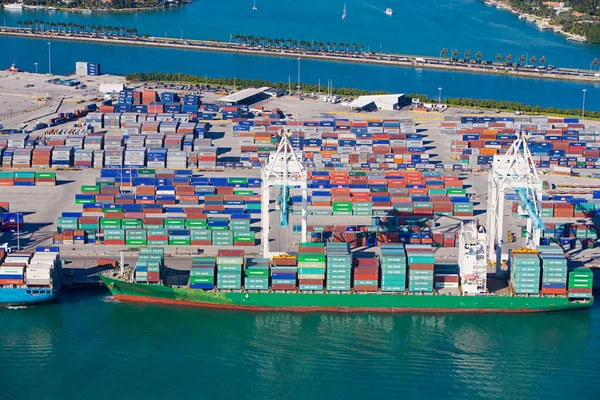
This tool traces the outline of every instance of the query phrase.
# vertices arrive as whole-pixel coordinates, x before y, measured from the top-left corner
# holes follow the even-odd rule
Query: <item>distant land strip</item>
[[[223,52],[238,54],[246,54],[279,57],[310,59],[356,63],[395,66],[414,68],[423,68],[474,73],[544,79],[589,82],[600,82],[600,74],[592,73],[587,70],[563,68],[554,68],[561,73],[551,73],[541,69],[540,72],[531,70],[515,69],[498,62],[492,64],[457,61],[453,61],[448,58],[408,55],[392,53],[372,53],[333,52],[311,50],[252,46],[235,43],[217,41],[160,37],[126,36],[105,36],[89,33],[75,33],[52,31],[35,31],[28,28],[0,27],[0,35],[50,40],[57,40],[150,47]]]

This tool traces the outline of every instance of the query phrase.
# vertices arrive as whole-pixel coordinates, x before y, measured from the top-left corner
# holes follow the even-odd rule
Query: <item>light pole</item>
[[[585,97],[587,89],[584,89],[582,90],[583,94],[582,111],[582,119],[584,118],[585,114]]]
[[[441,104],[441,97],[442,91],[442,87],[438,87],[438,103]]]
[[[49,71],[49,75],[52,75],[51,68],[51,42],[48,42],[48,59]]]
[[[38,73],[38,62],[34,62],[35,70],[36,78],[35,76],[36,84],[36,92],[38,95],[39,97],[39,90]]]
[[[300,57],[297,58],[298,64],[298,96],[300,99],[300,87],[301,89],[300,82]]]

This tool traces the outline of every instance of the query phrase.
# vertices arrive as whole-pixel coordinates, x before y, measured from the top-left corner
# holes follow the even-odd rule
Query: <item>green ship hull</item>
[[[101,279],[111,292],[115,299],[129,301],[190,305],[214,308],[239,309],[257,311],[286,311],[301,312],[322,311],[345,312],[384,312],[388,313],[411,312],[450,312],[495,313],[511,312],[515,313],[559,311],[590,308],[594,299],[574,301],[564,297],[485,296],[462,296],[371,293],[367,294],[349,293],[338,294],[332,293],[237,292],[207,292],[200,290],[185,288],[176,288],[155,284],[130,283],[100,275]]]

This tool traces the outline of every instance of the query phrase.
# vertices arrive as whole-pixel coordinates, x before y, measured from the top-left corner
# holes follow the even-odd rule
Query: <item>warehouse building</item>
[[[381,95],[361,96],[347,105],[349,108],[356,111],[366,111],[387,110],[389,111],[401,109],[403,106],[409,104],[404,94],[392,94],[390,95]]]
[[[263,87],[259,88],[250,88],[244,89],[223,97],[217,100],[218,104],[224,106],[250,105],[271,97],[271,96],[265,92],[271,88],[268,87]]]

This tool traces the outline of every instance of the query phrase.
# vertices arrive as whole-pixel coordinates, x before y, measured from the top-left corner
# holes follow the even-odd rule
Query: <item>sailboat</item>
[[[255,11],[257,10],[256,4],[256,0],[254,0],[254,4],[252,9]]]
[[[342,18],[344,21],[347,17],[346,8],[346,4],[344,4],[343,15],[342,13]]]

